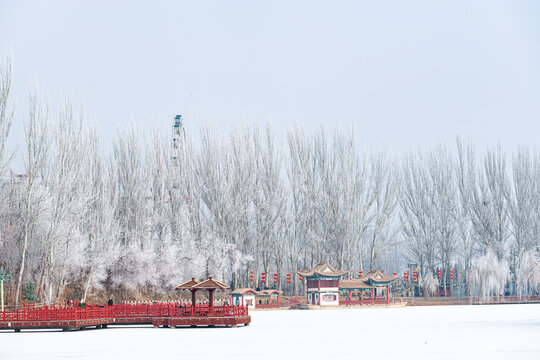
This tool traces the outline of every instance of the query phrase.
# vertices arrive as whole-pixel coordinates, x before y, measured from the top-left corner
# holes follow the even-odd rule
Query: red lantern
[[[362,278],[363,276],[363,271],[359,271],[359,277]]]

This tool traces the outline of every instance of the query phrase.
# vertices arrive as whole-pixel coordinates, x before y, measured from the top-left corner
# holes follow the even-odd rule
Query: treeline
[[[15,174],[11,169],[14,151],[5,145],[15,113],[10,95],[12,67],[9,58],[1,67],[0,112],[0,266],[15,274],[9,286],[10,301],[18,304],[25,283],[35,284],[38,301],[52,303],[65,296],[66,289],[78,289],[83,297],[101,289],[109,292],[167,291],[186,278],[213,275],[228,282],[234,287],[262,285],[256,275],[257,284],[249,283],[250,271],[282,274],[279,285],[291,293],[298,293],[300,284],[296,275],[288,286],[282,275],[310,268],[322,259],[354,272],[376,268],[402,273],[406,263],[418,263],[422,285],[430,291],[438,286],[433,276],[440,267],[447,282],[451,268],[467,274],[474,269],[476,277],[464,279],[468,294],[499,294],[508,277],[513,277],[514,292],[534,295],[539,289],[540,213],[540,152],[521,146],[509,159],[498,146],[479,154],[471,142],[458,139],[455,151],[445,146],[397,156],[386,150],[360,152],[353,131],[344,128],[329,132],[322,127],[306,132],[300,125],[287,132],[286,139],[277,139],[271,126],[236,127],[225,137],[206,125],[200,133],[200,143],[195,144],[182,132],[173,143],[168,120],[160,133],[142,135],[134,125],[119,130],[110,153],[104,152],[98,129],[68,101],[58,109],[51,109],[36,90],[31,93],[25,116],[25,138],[19,154],[24,160],[24,171]]]

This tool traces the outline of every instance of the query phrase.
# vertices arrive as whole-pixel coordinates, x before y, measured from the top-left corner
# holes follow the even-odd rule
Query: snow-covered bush
[[[520,260],[520,265],[517,272],[517,290],[518,294],[522,295],[536,293],[540,290],[540,259],[538,255],[535,251],[529,251],[524,253]]]
[[[427,296],[432,296],[436,294],[439,285],[439,281],[430,273],[426,273],[423,277],[422,276],[419,282],[421,287],[424,289],[424,294]]]
[[[473,260],[473,284],[477,289],[479,296],[483,297],[504,295],[504,290],[507,278],[510,272],[508,262],[505,260],[499,260],[493,251],[489,251],[485,254]]]

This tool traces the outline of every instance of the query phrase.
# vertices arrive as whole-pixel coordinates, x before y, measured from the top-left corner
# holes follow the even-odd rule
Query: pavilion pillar
[[[360,304],[363,305],[363,290],[361,290],[360,293]]]
[[[208,290],[209,294],[209,307],[211,308],[215,307],[213,305],[213,295],[214,289],[210,289]]]
[[[375,289],[373,287],[372,289],[372,294],[371,299],[372,297],[371,301],[372,299],[372,304],[374,304]]]
[[[196,306],[196,288],[195,290],[191,289],[190,290],[192,294],[192,308],[195,308]]]
[[[387,295],[386,298],[386,303],[389,304],[389,286],[386,287],[387,294],[385,295]]]

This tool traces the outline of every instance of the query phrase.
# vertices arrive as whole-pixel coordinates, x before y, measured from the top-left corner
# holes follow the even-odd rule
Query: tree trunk
[[[26,204],[26,215],[24,229],[24,235],[23,246],[21,256],[21,262],[18,277],[15,295],[15,307],[18,307],[21,285],[23,277],[25,266],[25,262],[26,254],[28,247],[28,241],[30,226],[30,201],[32,190],[32,185],[30,185],[29,191],[27,195]]]

